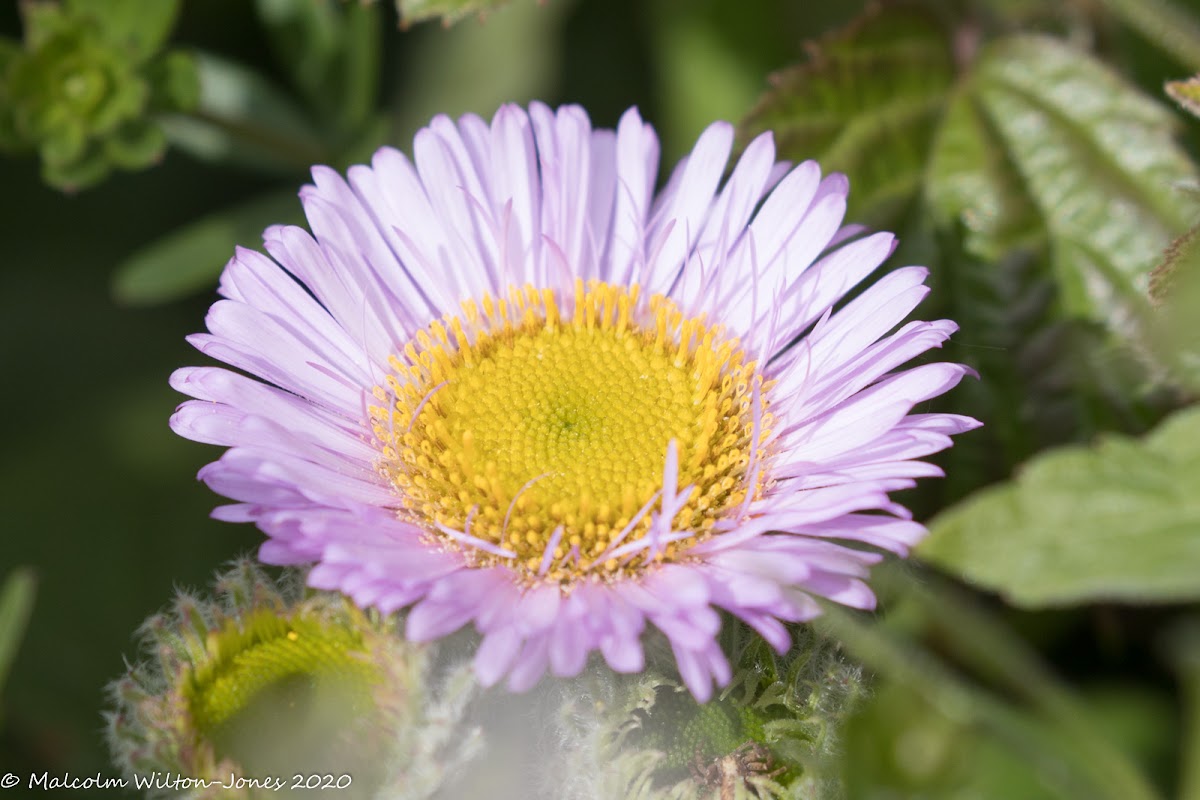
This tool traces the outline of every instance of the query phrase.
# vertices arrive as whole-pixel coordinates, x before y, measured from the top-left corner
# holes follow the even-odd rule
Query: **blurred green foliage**
[[[35,149],[40,156],[45,181],[64,190],[82,189],[103,179],[114,168],[141,169],[161,159],[167,141],[154,116],[165,111],[190,109],[197,100],[197,82],[192,61],[180,52],[159,52],[171,31],[180,6],[178,0],[67,0],[62,3],[32,0],[21,4],[24,28],[23,43],[0,39],[0,148],[10,150]]]
[[[940,459],[949,476],[911,499],[927,515],[942,512],[921,555],[971,590],[947,586],[924,571],[881,575],[883,613],[872,619],[833,610],[824,627],[877,676],[843,737],[847,798],[1200,798],[1200,691],[1193,629],[1200,522],[1190,495],[1200,443],[1195,410],[1198,364],[1196,237],[1199,123],[1163,103],[1161,81],[1195,72],[1200,53],[1195,0],[1071,0],[1058,4],[988,0],[815,4],[661,0],[366,3],[329,0],[42,0],[0,10],[0,148],[10,152],[0,204],[6,243],[0,313],[4,326],[6,447],[0,459],[0,483],[10,495],[0,564],[30,564],[39,576],[39,600],[8,680],[0,761],[7,770],[106,770],[98,734],[102,684],[120,671],[132,629],[180,583],[196,583],[227,558],[258,543],[258,532],[205,520],[215,498],[190,478],[215,452],[172,438],[164,422],[177,398],[165,385],[170,369],[193,359],[181,338],[196,328],[234,243],[251,246],[266,223],[300,222],[295,194],[314,162],[345,168],[386,142],[406,148],[411,132],[434,112],[489,114],[503,101],[581,102],[603,127],[633,103],[659,128],[670,165],[711,118],[739,119],[742,140],[770,128],[784,156],[850,174],[852,219],[899,230],[899,261],[930,265],[934,292],[921,317],[950,316],[962,325],[946,354],[979,370],[946,404],[987,422]],[[10,627],[0,623],[0,665],[12,658]],[[1061,612],[1014,611],[988,593],[1026,607],[1065,606]],[[766,670],[764,654],[746,652],[742,662]],[[443,22],[400,30],[400,20]],[[162,163],[138,175],[110,173]],[[91,189],[67,199],[54,189]]]
[[[36,588],[36,581],[32,572],[27,568],[19,568],[8,575],[0,589],[0,692],[2,692],[11,665],[15,658],[31,612]],[[0,723],[3,719],[3,706],[0,704]]]
[[[1200,409],[1191,408],[1171,416],[1142,441],[1111,435],[1102,438],[1096,447],[1058,447],[1025,463],[1015,481],[986,489],[934,519],[930,536],[917,547],[922,559],[1000,593],[1012,604],[1031,608],[1099,601],[1180,602],[1200,600],[1196,569],[1200,559],[1200,498],[1194,490],[1200,483]]]

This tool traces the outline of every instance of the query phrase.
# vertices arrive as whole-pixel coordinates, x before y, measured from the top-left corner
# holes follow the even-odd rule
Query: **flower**
[[[893,371],[946,339],[957,327],[950,321],[901,323],[927,292],[922,267],[894,270],[835,311],[835,306],[893,251],[893,235],[841,226],[848,186],[844,175],[821,176],[817,164],[780,165],[769,134],[753,140],[721,186],[735,133],[726,122],[710,126],[656,197],[657,139],[635,110],[626,111],[615,131],[593,129],[581,108],[502,107],[492,120],[438,117],[415,137],[413,161],[387,147],[343,177],[321,166],[300,195],[313,233],[292,226],[267,229],[266,256],[240,248],[226,268],[204,333],[189,338],[199,350],[252,376],[207,366],[176,371],[172,385],[192,397],[171,419],[178,434],[232,448],[199,475],[213,490],[237,501],[214,512],[222,520],[255,522],[268,536],[259,558],[273,564],[315,563],[308,582],[387,612],[410,606],[405,634],[414,641],[436,640],[471,622],[483,637],[473,661],[479,681],[525,691],[546,673],[577,675],[595,650],[619,673],[643,670],[646,622],[666,634],[684,682],[701,702],[732,672],[715,640],[722,608],[745,621],[781,652],[789,647],[787,624],[818,616],[817,596],[862,609],[875,602],[863,578],[882,550],[902,554],[925,533],[887,494],[941,470],[914,459],[942,449],[978,422],[962,416],[909,412],[955,385],[967,368],[942,362]]]

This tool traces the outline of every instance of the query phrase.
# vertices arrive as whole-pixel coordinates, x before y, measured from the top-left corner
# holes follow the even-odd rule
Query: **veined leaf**
[[[1196,317],[1196,310],[1200,305],[1200,224],[1173,242],[1164,255],[1162,261],[1150,275],[1150,297],[1155,307],[1145,315],[1144,327],[1154,360],[1163,365],[1178,383],[1194,392],[1200,392],[1200,322]]]
[[[1062,447],[1031,460],[1011,482],[986,489],[933,519],[930,536],[917,548],[920,557],[973,583],[999,592],[1016,605],[1033,608],[1109,600],[1149,603],[1200,599],[1200,494],[1200,408],[1190,408],[1174,415],[1141,441],[1122,436],[1105,436],[1093,447]]]
[[[1197,201],[1172,187],[1197,178],[1196,167],[1173,139],[1176,121],[1169,112],[1088,55],[1050,38],[1023,36],[997,41],[980,56],[940,133],[929,176],[929,197],[943,218],[958,218],[973,234],[968,243],[976,254],[989,258],[1015,245],[1044,239],[1053,266],[1060,303],[1068,316],[1093,320],[1121,332],[1129,327],[1131,319],[1143,310],[1149,272],[1167,243],[1185,229],[1200,211]]]
[[[947,108],[933,150],[927,175],[926,196],[936,219],[944,225],[960,221],[964,230],[963,245],[967,252],[985,261],[998,261],[1015,249],[1040,249],[1045,243],[1045,232],[1036,208],[1016,168],[969,85],[959,87]]]
[[[482,18],[488,13],[505,5],[508,0],[396,0],[396,5],[401,18],[401,24],[405,26],[435,18],[440,18],[443,24],[447,27],[470,15],[476,15]]]
[[[927,15],[906,6],[876,7],[844,30],[810,45],[808,62],[772,76],[773,85],[741,127],[744,140],[764,130],[773,130],[781,157],[793,160],[818,159],[824,170],[846,172],[852,187],[848,219],[882,221],[910,200],[921,186],[932,139],[954,78],[954,65],[948,35]]]
[[[256,246],[264,229],[271,224],[299,224],[303,222],[301,207],[295,192],[290,191],[269,194],[212,214],[173,232],[137,252],[120,266],[115,274],[113,290],[117,300],[138,305],[167,302],[215,285],[218,276],[237,244]]]

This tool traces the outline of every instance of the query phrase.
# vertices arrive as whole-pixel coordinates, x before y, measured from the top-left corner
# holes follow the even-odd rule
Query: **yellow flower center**
[[[701,318],[686,318],[670,300],[656,295],[640,306],[638,287],[576,282],[571,317],[564,317],[552,289],[512,289],[507,299],[467,301],[460,316],[448,316],[418,334],[391,363],[395,371],[374,394],[384,405],[371,408],[373,427],[382,447],[381,469],[402,497],[402,515],[421,524],[450,548],[480,540],[490,547],[463,547],[480,566],[506,558],[532,579],[564,582],[590,571],[608,575],[676,556],[677,550],[713,533],[717,521],[730,515],[760,488],[755,465],[761,461],[770,422],[763,378],[733,340]],[[654,516],[662,510],[665,459],[673,442],[678,464],[677,489],[690,491],[672,518],[667,538],[649,542]]]

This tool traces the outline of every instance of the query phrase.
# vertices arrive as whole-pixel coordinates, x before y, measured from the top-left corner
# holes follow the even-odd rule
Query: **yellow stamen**
[[[566,584],[586,572],[612,576],[675,557],[677,547],[666,543],[659,551],[613,556],[614,541],[662,487],[665,458],[670,441],[678,448],[678,488],[694,487],[671,529],[694,534],[689,543],[710,536],[717,520],[736,513],[747,498],[762,493],[747,471],[755,450],[763,458],[765,435],[754,436],[755,415],[764,431],[769,423],[765,386],[754,362],[747,362],[736,341],[701,318],[686,318],[670,299],[656,295],[639,304],[639,288],[578,280],[565,315],[555,291],[527,286],[510,290],[508,296],[464,302],[462,315],[434,322],[390,360],[395,372],[374,395],[390,398],[390,405],[371,407],[372,423],[380,444],[382,471],[399,491],[405,517],[425,526],[448,549],[462,546],[437,532],[436,524],[463,531],[470,517],[470,535],[513,552],[512,565],[534,579]],[[616,546],[640,542],[650,531],[651,514],[644,514]],[[561,540],[544,575],[538,576],[548,544],[561,525]],[[494,563],[502,557],[470,549],[474,563]]]

